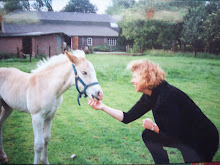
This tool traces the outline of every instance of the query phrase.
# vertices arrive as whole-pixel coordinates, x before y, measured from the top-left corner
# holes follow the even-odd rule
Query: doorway
[[[32,53],[32,38],[30,37],[23,37],[22,40],[22,49],[23,47],[22,51],[24,54],[28,54],[31,55]]]

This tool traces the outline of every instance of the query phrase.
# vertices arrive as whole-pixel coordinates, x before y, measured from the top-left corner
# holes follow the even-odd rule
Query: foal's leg
[[[4,152],[2,142],[2,128],[4,123],[11,113],[12,111],[12,110],[8,105],[7,106],[3,100],[0,100],[0,162],[4,163],[7,162],[8,162],[8,160],[6,154]]]
[[[55,110],[53,115],[47,118],[44,122],[43,134],[44,140],[45,142],[44,147],[41,153],[41,157],[40,160],[41,160],[43,164],[49,164],[47,153],[48,149],[48,144],[50,139],[51,133],[51,126],[52,120],[55,114],[55,113],[62,102],[62,95],[61,97],[57,99],[57,102]]]
[[[35,151],[34,160],[34,164],[39,164],[40,155],[42,151],[44,146],[43,129],[43,124],[44,120],[42,116],[39,114],[34,114],[36,115],[32,115],[32,122],[34,133],[34,153]]]
[[[41,153],[41,157],[40,159],[43,164],[49,164],[47,153],[48,149],[48,144],[50,139],[51,133],[51,128],[52,118],[54,117],[51,117],[49,118],[44,121],[43,136],[45,143],[44,142],[44,147]]]

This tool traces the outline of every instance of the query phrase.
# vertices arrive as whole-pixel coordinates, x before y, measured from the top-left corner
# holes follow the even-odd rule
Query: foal
[[[83,51],[78,50],[71,53],[65,52],[65,55],[54,56],[48,60],[41,61],[37,69],[36,69],[30,73],[26,73],[14,68],[0,68],[0,162],[8,162],[6,154],[4,152],[2,144],[2,126],[11,113],[13,109],[23,112],[30,113],[32,119],[32,123],[34,134],[34,164],[39,164],[39,158],[43,164],[49,164],[47,154],[48,144],[50,137],[51,123],[55,113],[62,102],[62,94],[68,89],[76,83],[73,65],[77,71],[79,77],[83,80],[85,84],[90,84],[97,81],[96,74],[93,65],[86,59]],[[91,98],[96,98],[100,100],[103,98],[103,93],[100,86],[97,82],[96,84],[88,87],[85,93]],[[83,89],[83,85],[78,82],[78,86],[81,91]]]

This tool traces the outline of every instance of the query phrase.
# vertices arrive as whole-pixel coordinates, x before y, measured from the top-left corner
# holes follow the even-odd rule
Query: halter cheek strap
[[[82,79],[78,76],[77,71],[74,64],[72,64],[75,75],[75,85],[78,92],[79,93],[77,99],[79,106],[80,104],[79,99],[79,97],[80,99],[83,94],[85,98],[87,97],[86,90],[87,88],[93,85],[100,84],[98,82],[94,82],[87,85],[84,83]],[[82,82],[81,83],[84,87],[84,88],[83,92],[80,91],[78,87],[78,81]]]

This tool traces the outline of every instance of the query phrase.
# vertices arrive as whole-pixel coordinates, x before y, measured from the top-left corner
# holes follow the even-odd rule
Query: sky
[[[91,3],[96,6],[98,10],[97,13],[98,14],[105,14],[105,9],[106,11],[107,7],[111,5],[111,0],[90,0],[90,4]],[[63,9],[69,1],[70,0],[52,0],[52,6],[54,10],[55,11],[59,11]]]

